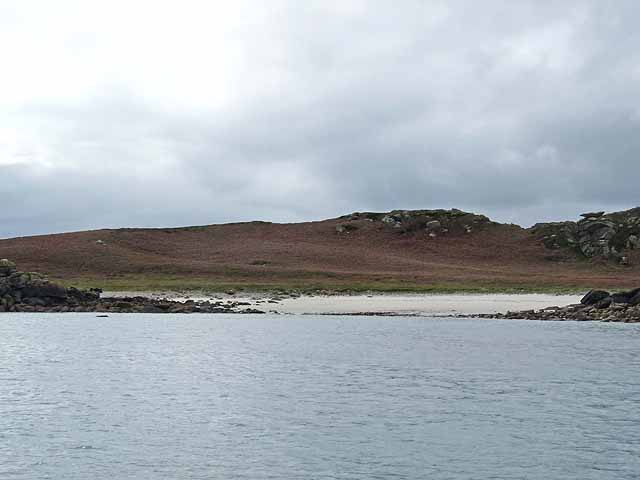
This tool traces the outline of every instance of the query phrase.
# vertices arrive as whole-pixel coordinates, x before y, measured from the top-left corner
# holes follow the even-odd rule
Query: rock
[[[154,305],[147,305],[142,308],[141,313],[152,313],[156,314],[167,313],[162,309]]]
[[[15,299],[10,295],[4,295],[1,300],[2,305],[5,307],[6,311],[10,311],[9,310],[15,303]]]
[[[640,289],[634,289],[628,291],[618,292],[611,295],[612,301],[615,303],[630,303],[632,299],[640,293]]]
[[[23,293],[25,297],[47,297],[53,299],[67,299],[67,291],[65,287],[46,281],[40,280],[36,280],[31,282],[27,282],[23,288]]]
[[[626,292],[618,292],[619,297],[629,298],[630,293],[635,293],[631,301],[624,303],[614,303],[611,296],[604,298],[594,305],[590,306],[582,304],[570,305],[561,308],[551,307],[535,311],[528,310],[524,311],[514,312],[509,311],[505,313],[472,315],[472,317],[479,318],[516,319],[541,320],[558,320],[591,321],[630,323],[640,323],[640,289],[636,289]],[[634,305],[635,301],[639,302]]]
[[[46,304],[45,300],[41,298],[33,297],[28,297],[23,300],[23,303],[33,306],[45,306]]]
[[[131,302],[125,301],[116,301],[112,306],[120,310],[130,311],[133,307],[134,306]]]
[[[9,286],[14,289],[20,289],[25,287],[31,281],[31,277],[29,274],[21,272],[13,272],[8,278]]]
[[[426,229],[429,230],[440,230],[442,227],[442,225],[440,221],[436,220],[431,220],[433,221],[428,221],[426,224]]]
[[[535,224],[530,230],[549,249],[565,248],[570,249],[588,258],[600,258],[624,265],[628,264],[631,257],[625,254],[624,249],[640,248],[640,207],[625,211],[606,214],[602,212],[592,212],[583,214],[582,219],[577,222],[556,222]]]
[[[17,271],[14,263],[7,261],[0,262],[5,268],[2,272],[12,272],[0,278],[0,312],[103,312],[156,313],[265,313],[250,307],[251,303],[235,301],[222,302],[196,301],[179,302],[163,299],[159,300],[140,296],[116,298],[100,298],[101,289],[81,290],[72,287],[68,289],[61,285],[49,281],[38,273]],[[226,294],[235,295],[235,290],[229,290]]]
[[[637,288],[630,290],[626,292],[629,297],[633,297],[638,294],[640,294],[640,288]]]
[[[581,299],[580,303],[584,305],[593,305],[610,296],[609,292],[601,290],[591,290]]]
[[[354,214],[340,218],[351,221],[356,220],[367,220],[381,223],[397,230],[399,234],[403,234],[426,231],[455,236],[483,229],[497,224],[485,216],[453,209],[449,210],[440,209],[432,210],[396,210],[385,213],[375,213],[371,212]]]
[[[67,291],[68,297],[78,302],[86,302],[97,301],[100,297],[101,289],[93,289],[86,291],[80,290],[74,287],[70,287]]]
[[[596,309],[605,309],[609,307],[612,303],[613,301],[612,297],[609,296],[599,301],[594,305]]]
[[[358,225],[356,225],[352,223],[344,223],[336,226],[336,232],[340,234],[341,233],[349,233],[349,232],[357,230],[359,228]]]
[[[265,314],[266,312],[256,309],[251,308],[247,308],[242,311],[242,313],[247,314]]]
[[[17,269],[16,264],[6,259],[0,259],[0,276],[8,276],[14,273]]]
[[[588,218],[598,218],[604,215],[605,213],[604,211],[600,211],[598,212],[594,212],[584,213],[580,215],[581,217]]]

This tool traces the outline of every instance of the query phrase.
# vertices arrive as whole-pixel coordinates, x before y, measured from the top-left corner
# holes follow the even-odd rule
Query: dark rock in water
[[[591,290],[581,299],[580,303],[584,305],[593,305],[610,296],[609,292],[601,290]]]
[[[638,292],[632,297],[630,299],[628,303],[633,306],[640,305],[640,292]]]

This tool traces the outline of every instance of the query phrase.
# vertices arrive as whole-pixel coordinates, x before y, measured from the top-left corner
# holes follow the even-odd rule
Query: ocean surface
[[[640,479],[640,325],[388,317],[176,315],[112,315],[101,319],[92,314],[0,314],[0,479],[528,479]]]

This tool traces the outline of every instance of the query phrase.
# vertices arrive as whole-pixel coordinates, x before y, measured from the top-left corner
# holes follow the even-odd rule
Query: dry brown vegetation
[[[492,224],[482,230],[465,233],[452,232],[432,237],[422,230],[402,233],[379,221],[358,221],[355,229],[340,233],[335,230],[345,219],[332,219],[324,221],[290,224],[256,222],[181,228],[149,229],[112,229],[0,240],[0,258],[8,258],[18,263],[21,269],[39,271],[68,284],[135,289],[162,288],[195,288],[216,289],[234,286],[256,288],[305,288],[440,291],[467,290],[530,290],[581,289],[595,286],[608,288],[637,286],[640,276],[640,257],[631,254],[631,266],[620,266],[581,259],[568,252],[546,249],[530,232],[515,225]]]

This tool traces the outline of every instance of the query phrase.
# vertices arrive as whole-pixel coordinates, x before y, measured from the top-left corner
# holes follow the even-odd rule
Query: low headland
[[[0,240],[0,257],[14,260],[24,271],[40,271],[59,284],[81,288],[100,288],[106,291],[189,291],[222,292],[231,290],[248,292],[347,293],[389,292],[402,293],[583,293],[594,287],[615,290],[635,288],[640,276],[640,208],[614,213],[590,212],[577,222],[541,223],[529,228],[495,222],[484,215],[456,210],[400,210],[388,212],[359,212],[328,220],[286,224],[254,222],[175,228],[121,228],[15,238]]]
[[[264,313],[263,311],[251,308],[249,303],[240,301],[213,301],[205,300],[197,301],[191,300],[181,301],[143,296],[103,297],[100,289],[83,290],[73,287],[67,287],[51,281],[41,274],[34,272],[22,272],[17,270],[16,264],[3,258],[0,262],[0,312],[53,312],[64,313],[75,312],[152,313],[156,314],[163,313]]]
[[[331,296],[335,304],[349,297],[372,298],[386,295],[384,302],[398,304],[399,295],[409,296],[419,312],[435,313],[431,306],[424,307],[424,297],[438,297],[442,301],[444,294],[489,295],[518,294],[523,306],[513,309],[510,301],[502,304],[506,310],[475,311],[480,315],[507,315],[506,307],[518,318],[535,315],[551,318],[572,317],[574,312],[593,320],[617,316],[635,317],[635,304],[620,302],[621,293],[606,307],[576,307],[578,299],[591,288],[624,293],[632,291],[640,282],[640,207],[622,212],[588,212],[578,221],[539,223],[530,228],[496,222],[483,215],[456,210],[397,210],[389,212],[357,212],[334,219],[292,224],[253,222],[191,227],[152,229],[125,228],[24,237],[0,240],[0,256],[17,262],[25,272],[37,271],[43,274],[20,273],[12,262],[5,262],[7,274],[0,278],[1,309],[13,311],[62,311],[205,312],[273,310],[273,305],[303,304],[303,299]],[[574,306],[544,309],[532,294],[568,295],[565,299]],[[363,313],[394,313],[394,308],[366,309],[374,301],[362,301]],[[127,292],[114,296],[113,291]]]

